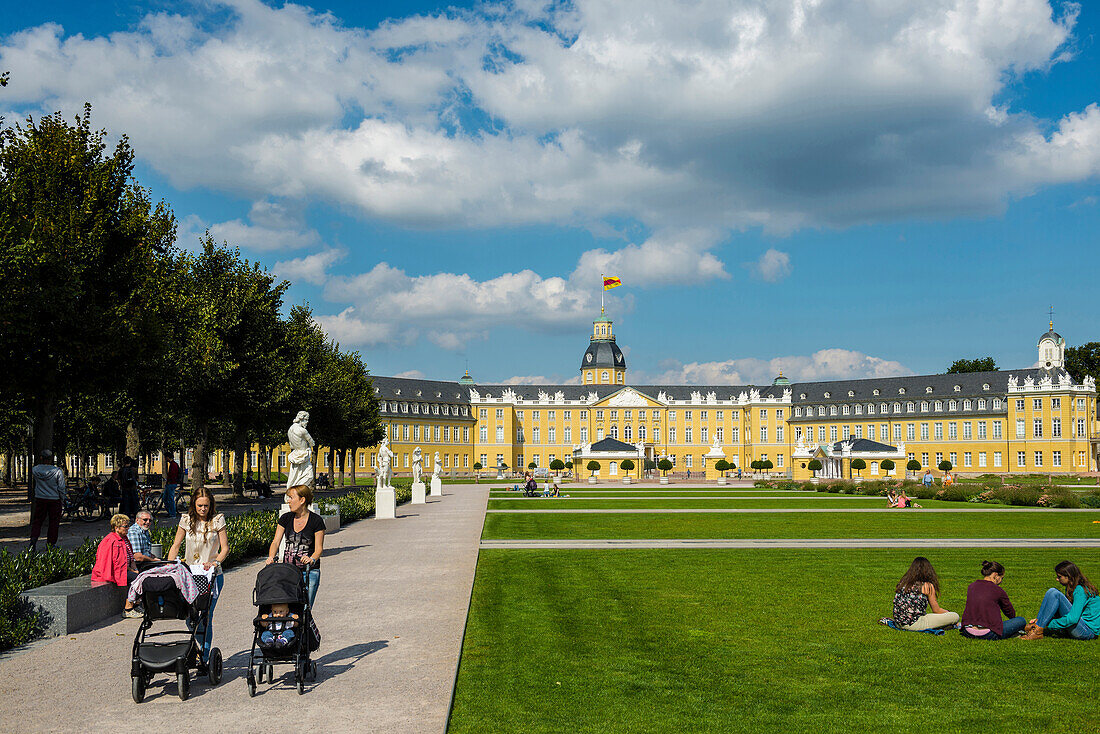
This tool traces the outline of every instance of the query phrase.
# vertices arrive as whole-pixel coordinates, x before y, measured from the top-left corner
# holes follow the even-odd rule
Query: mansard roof
[[[845,443],[851,443],[851,452],[876,453],[888,453],[893,454],[897,452],[897,447],[864,438],[858,438],[847,441],[839,441],[833,444],[832,451],[837,454],[842,453],[842,445]]]
[[[1009,376],[1015,376],[1021,384],[1030,375],[1037,383],[1044,374],[1049,374],[1056,383],[1062,370],[1027,369],[1003,370],[953,374],[940,374],[796,383],[791,385],[793,404],[808,403],[840,403],[930,399],[947,399],[959,397],[1003,396],[1007,392]],[[989,390],[984,389],[983,385],[989,385]],[[954,390],[955,385],[960,387],[959,391]]]
[[[396,400],[410,402],[461,404],[469,404],[469,393],[467,387],[456,382],[394,377],[370,376],[379,400]]]

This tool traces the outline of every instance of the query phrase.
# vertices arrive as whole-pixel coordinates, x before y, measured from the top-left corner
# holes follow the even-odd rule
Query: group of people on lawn
[[[917,557],[897,584],[893,603],[893,622],[903,630],[918,631],[957,628],[964,637],[983,640],[1001,640],[1023,634],[1023,639],[1034,640],[1049,636],[1067,637],[1080,640],[1094,640],[1100,631],[1100,596],[1096,587],[1072,561],[1062,561],[1055,566],[1055,579],[1064,589],[1051,588],[1045,593],[1036,617],[1028,621],[1018,614],[1001,585],[1006,572],[1003,565],[995,561],[983,561],[980,572],[981,578],[968,585],[966,602],[962,616],[940,606],[938,599],[940,588],[938,576],[930,561],[924,557]]]

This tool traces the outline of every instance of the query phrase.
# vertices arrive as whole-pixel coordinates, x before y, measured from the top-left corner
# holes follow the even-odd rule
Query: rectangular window
[[[979,452],[978,457],[978,466],[983,468],[987,466],[987,456],[986,452]]]
[[[850,428],[848,425],[844,425],[842,429],[843,439],[846,440],[850,438]]]
[[[724,429],[721,427],[717,427],[715,433],[715,438],[720,444],[724,442]]]
[[[934,424],[934,435],[936,440],[943,440],[943,424],[939,422]]]
[[[541,441],[541,431],[539,427],[534,427],[532,430],[532,442],[535,444],[539,444]]]
[[[1062,435],[1062,426],[1060,418],[1052,418],[1052,430],[1051,434],[1053,438],[1060,438]]]
[[[580,428],[580,443],[588,443],[588,429],[585,425]]]
[[[1034,466],[1037,467],[1043,467],[1043,451],[1035,451],[1034,454],[1035,461]]]
[[[705,426],[700,429],[700,442],[704,444],[709,444],[708,432],[708,428]]]
[[[595,415],[596,420],[600,421],[604,420],[604,410],[600,409],[601,410],[596,410],[596,417]]]
[[[1085,429],[1085,419],[1079,417],[1076,422],[1076,436],[1080,438],[1086,436]]]
[[[285,468],[287,465],[287,456],[285,452],[280,452],[279,457],[278,464],[280,468]]]
[[[708,418],[708,411],[704,410],[700,410],[700,419],[706,421]],[[625,413],[625,417],[628,421],[631,417],[631,411],[627,410]]]
[[[803,435],[803,428],[800,426],[795,426],[795,441],[802,439]]]
[[[571,410],[566,410],[564,411],[563,412],[563,417],[566,421],[571,419]]]
[[[496,442],[501,444],[504,440],[504,430],[503,426],[496,426]]]
[[[936,452],[935,457],[935,462],[936,468],[943,460],[943,453],[941,452]]]
[[[767,420],[768,415],[768,411],[765,409],[761,409],[759,412],[759,417],[762,422]],[[690,413],[688,417],[690,418]]]
[[[416,424],[413,428],[413,441],[420,441],[420,426]],[[407,436],[407,432],[405,435]]]
[[[922,467],[928,468],[929,464],[929,454],[925,452],[922,452],[921,457],[921,461]]]
[[[1021,468],[1026,466],[1026,453],[1023,451],[1017,451],[1017,467],[1021,467]]]
[[[957,439],[958,436],[957,423],[951,421],[948,425],[948,439]]]
[[[464,454],[462,458],[463,468],[468,469],[469,467],[469,456],[468,454]]]
[[[760,443],[768,443],[768,426],[760,426]]]
[[[660,416],[660,411],[658,410],[652,410],[651,415],[651,419],[654,420],[659,420]],[[736,414],[734,416],[736,419]]]
[[[1024,399],[1018,399],[1014,402],[1016,402],[1016,411],[1025,411],[1025,403]]]
[[[463,427],[463,437],[462,439],[463,443],[469,443],[469,427]]]
[[[999,450],[993,453],[993,467],[1002,467],[1002,454]]]
[[[1053,451],[1052,458],[1052,465],[1055,467],[1061,467],[1061,451]]]
[[[1025,420],[1022,418],[1018,418],[1016,421],[1016,438],[1021,439],[1025,437]]]
[[[826,426],[818,426],[818,441],[823,443],[826,439]]]
[[[488,438],[487,437],[487,426],[479,426],[479,442],[487,442]]]
[[[1002,438],[1002,421],[993,421],[992,425],[993,431],[993,438],[998,439]]]
[[[887,424],[881,424],[879,433],[880,441],[885,442],[889,440],[889,428]],[[900,432],[899,437],[900,439]]]
[[[863,438],[863,429],[862,425],[855,425],[855,438],[859,439]]]
[[[548,428],[548,443],[552,444],[556,444],[556,428],[552,426]]]
[[[409,457],[409,453],[403,454],[404,467],[407,468],[410,466]]]
[[[580,419],[583,420],[587,420],[588,418],[588,411],[586,410],[581,410],[580,413]]]
[[[366,456],[365,452],[359,452],[358,457],[358,468],[365,468],[366,464]]]
[[[1076,402],[1077,402],[1077,411],[1085,411],[1085,398],[1078,398]]]
[[[656,445],[661,443],[660,432],[660,427],[653,427],[653,441]],[[733,430],[736,435],[736,429],[733,429]]]
[[[915,440],[915,424],[909,422],[906,429],[906,440],[911,441]]]
[[[434,429],[434,441],[439,443],[440,439],[440,426],[435,426]]]
[[[676,444],[676,427],[669,427],[668,431],[669,439],[670,444]]]
[[[479,418],[482,419],[486,419],[487,417],[487,410],[486,408],[483,408],[479,409]],[[481,458],[485,458],[484,456]]]
[[[953,467],[958,467],[958,460],[957,453],[951,452],[949,455],[949,461]]]
[[[685,467],[689,468],[693,468],[693,455],[687,453],[684,458]]]
[[[1041,418],[1033,418],[1033,438],[1041,438],[1043,435],[1043,422]]]
[[[984,421],[977,422],[978,436],[979,439],[987,439],[987,423]]]
[[[781,454],[777,454],[776,461],[776,468],[784,468],[784,454],[780,453]]]
[[[1033,411],[1042,411],[1042,402],[1041,398],[1033,398]]]
[[[552,421],[555,420],[556,415],[556,411],[552,410],[548,410],[548,420]]]
[[[690,444],[692,443],[693,435],[693,431],[691,426],[687,426],[684,431],[685,443]]]
[[[568,444],[572,442],[572,434],[570,426],[566,426],[563,430],[563,438],[564,442]]]
[[[499,408],[497,409],[496,410],[495,417],[498,419],[503,419],[504,415],[503,409]]]
[[[963,457],[963,467],[972,467],[972,456],[971,452],[964,452]]]
[[[963,422],[963,439],[972,439],[972,424],[969,422]]]
[[[894,440],[900,442],[902,439],[902,424],[894,424],[893,428],[894,430]],[[910,430],[912,430],[912,424],[910,424]]]
[[[830,441],[836,442],[837,438],[838,430],[837,426],[833,425],[834,426],[829,426],[829,429]]]
[[[776,420],[781,421],[784,419],[784,410],[782,409],[776,409]]]
[[[778,425],[776,432],[776,441],[781,444],[784,440],[784,425]]]
[[[618,411],[616,410],[611,410],[610,413],[610,420],[615,421],[617,421],[619,416],[618,415]]]
[[[689,421],[693,420],[693,411],[687,409],[684,413],[685,420]]]
[[[921,440],[925,441],[929,440],[929,423],[922,423],[920,432]]]
[[[1051,406],[1052,410],[1060,410],[1060,405],[1061,401],[1060,397],[1051,397]]]

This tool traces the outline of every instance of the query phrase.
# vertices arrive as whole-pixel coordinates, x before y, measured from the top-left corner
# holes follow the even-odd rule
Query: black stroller
[[[202,646],[196,635],[196,630],[205,629],[211,597],[209,590],[198,595],[192,605],[186,602],[172,578],[161,576],[144,579],[141,596],[144,607],[144,616],[134,641],[132,659],[132,695],[135,702],[140,703],[144,700],[146,689],[155,673],[167,673],[176,675],[178,696],[185,701],[190,693],[190,670],[195,669],[199,675],[205,674],[212,686],[217,685],[222,677],[222,654],[216,646],[211,649],[207,660],[203,659]],[[192,629],[149,632],[155,620],[188,620]],[[168,641],[148,641],[147,637],[169,637]]]
[[[265,675],[269,683],[274,682],[274,666],[278,664],[293,664],[295,680],[299,694],[304,694],[306,680],[315,681],[317,676],[317,665],[309,656],[320,646],[320,635],[314,622],[308,602],[308,591],[301,568],[288,563],[276,563],[263,567],[258,574],[252,602],[258,609],[254,624],[254,632],[247,683],[250,697],[255,696],[258,682],[263,682]],[[270,631],[268,623],[287,623],[296,622],[293,639],[287,645],[280,647],[264,643],[261,638],[263,633]],[[261,618],[263,614],[269,614],[272,604],[288,604],[291,615],[297,615],[296,619],[288,617],[275,617]]]

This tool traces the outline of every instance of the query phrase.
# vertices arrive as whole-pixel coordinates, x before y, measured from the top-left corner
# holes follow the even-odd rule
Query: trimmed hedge
[[[71,551],[52,548],[37,554],[24,551],[14,554],[6,550],[0,551],[0,652],[24,644],[41,635],[45,627],[41,614],[29,604],[23,594],[26,590],[91,573],[100,539],[87,538],[81,546]],[[278,510],[257,510],[225,517],[230,549],[223,566],[228,568],[267,554],[275,532]],[[336,505],[339,509],[342,524],[368,517],[375,509],[374,488],[353,491],[337,497],[317,498],[320,506]],[[152,542],[162,544],[167,553],[176,535],[176,526],[157,527],[151,532]],[[399,481],[395,484],[397,503],[403,503],[411,500],[411,481],[403,483]]]

